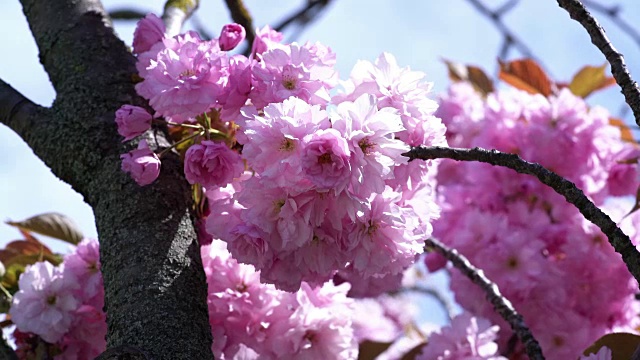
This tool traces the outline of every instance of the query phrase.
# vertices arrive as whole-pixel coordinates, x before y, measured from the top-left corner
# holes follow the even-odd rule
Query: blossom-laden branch
[[[618,227],[614,221],[585,196],[583,192],[574,184],[539,164],[525,161],[516,154],[503,153],[496,150],[487,150],[480,148],[466,149],[442,147],[416,147],[404,154],[412,160],[417,159],[427,160],[445,158],[461,161],[477,161],[509,168],[519,173],[535,176],[544,184],[550,187],[578,209],[585,218],[600,228],[616,251],[621,255],[629,271],[640,284],[640,255],[628,236]]]
[[[598,22],[588,11],[582,3],[578,0],[557,0],[558,4],[569,13],[570,17],[578,22],[587,30],[592,42],[603,54],[611,66],[612,73],[616,81],[621,88],[626,101],[631,108],[637,124],[640,126],[640,89],[637,84],[631,77],[626,65],[622,54],[616,50],[606,35],[604,30]],[[634,274],[637,280],[639,278]]]
[[[492,304],[499,315],[510,324],[513,330],[523,344],[530,359],[535,360],[544,360],[544,358],[541,347],[525,323],[523,318],[514,308],[510,301],[501,294],[498,286],[484,275],[483,271],[473,266],[466,257],[462,255],[456,250],[448,247],[436,239],[426,239],[425,244],[427,249],[433,249],[442,255],[475,284],[479,286],[486,293],[488,301]]]
[[[191,16],[199,6],[199,0],[167,0],[162,18],[165,24],[167,36],[171,37],[180,33],[183,25]]]

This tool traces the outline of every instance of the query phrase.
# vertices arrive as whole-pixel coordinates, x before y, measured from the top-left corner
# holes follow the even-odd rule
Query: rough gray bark
[[[96,0],[20,0],[39,49],[40,59],[56,91],[56,98],[52,107],[48,109],[35,105],[0,80],[0,122],[14,130],[52,170],[60,178],[78,191],[93,208],[100,240],[108,330],[108,348],[135,348],[154,359],[211,359],[211,338],[206,305],[206,284],[190,210],[190,194],[178,157],[164,156],[160,179],[148,187],[140,187],[121,172],[119,155],[131,149],[132,145],[123,145],[114,123],[114,113],[123,103],[142,104],[135,92],[132,76],[135,72],[134,58],[114,33],[102,5]],[[161,133],[155,135],[163,142]]]

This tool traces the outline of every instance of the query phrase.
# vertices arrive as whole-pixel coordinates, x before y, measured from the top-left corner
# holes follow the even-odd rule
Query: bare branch
[[[409,287],[401,288],[398,292],[413,292],[421,294],[432,297],[443,309],[449,319],[453,319],[455,313],[453,305],[445,296],[436,289],[418,286]]]
[[[147,12],[141,11],[134,9],[130,9],[125,8],[119,9],[109,11],[109,15],[111,19],[116,20],[132,20],[136,21],[141,19],[145,17]]]
[[[171,37],[180,33],[183,25],[198,7],[199,5],[199,0],[168,0],[165,4],[164,11],[162,18],[165,24],[167,36]]]
[[[418,159],[427,160],[441,158],[447,158],[459,161],[477,161],[509,168],[519,173],[532,175],[538,178],[541,182],[550,187],[572,204],[582,213],[585,218],[600,228],[616,251],[621,254],[628,270],[640,284],[640,255],[628,236],[601,210],[597,207],[571,182],[545,168],[539,164],[525,161],[515,154],[502,153],[496,150],[487,150],[479,148],[469,149],[464,149],[441,147],[416,147],[407,153],[403,154],[411,159]]]
[[[475,7],[478,12],[483,15],[493,23],[496,28],[503,36],[503,45],[500,51],[500,56],[504,58],[512,47],[516,48],[523,56],[533,59],[542,67],[546,69],[541,60],[536,58],[530,48],[521,40],[517,36],[505,23],[503,20],[503,16],[517,5],[518,0],[513,0],[509,1],[495,11],[490,9],[480,0],[467,0],[471,5]]]
[[[621,10],[620,5],[614,5],[609,7],[592,0],[582,0],[583,4],[592,9],[605,15],[610,18],[613,24],[620,28],[626,34],[640,47],[640,32],[632,26],[620,16]]]
[[[30,136],[30,134],[37,133],[39,121],[51,121],[45,115],[46,109],[34,103],[25,97],[7,83],[0,79],[0,122],[10,128],[26,141]],[[36,120],[37,113],[39,120]]]
[[[296,23],[299,27],[303,27],[309,25],[313,21],[317,19],[320,14],[329,4],[331,0],[309,0],[306,5],[283,20],[279,24],[274,27],[275,30],[281,32],[286,28]],[[296,37],[297,35],[292,36]]]
[[[225,0],[233,21],[241,25],[245,28],[246,34],[246,40],[249,50],[255,38],[255,31],[252,18],[248,10],[244,4],[242,0]]]
[[[425,239],[426,249],[431,248],[435,250],[442,255],[475,284],[479,286],[485,293],[489,302],[493,305],[497,313],[501,315],[503,319],[507,321],[520,340],[523,344],[530,359],[535,359],[544,360],[542,350],[528,327],[525,323],[523,317],[514,308],[510,301],[501,294],[497,285],[486,277],[483,271],[473,266],[466,257],[462,255],[456,250],[448,247],[436,239]]]
[[[636,122],[640,127],[640,89],[637,84],[631,77],[624,60],[623,55],[614,48],[603,29],[598,22],[587,10],[579,0],[557,0],[558,4],[569,13],[570,17],[578,22],[587,30],[592,42],[603,54],[611,66],[612,73],[616,81],[621,88],[626,101],[632,109]]]

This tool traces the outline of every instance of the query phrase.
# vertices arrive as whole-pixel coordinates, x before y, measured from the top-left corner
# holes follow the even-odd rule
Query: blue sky
[[[347,77],[351,68],[358,59],[374,60],[384,50],[396,55],[399,65],[426,72],[428,80],[434,82],[436,93],[445,89],[449,82],[441,58],[480,65],[494,75],[496,68],[496,59],[502,40],[492,23],[478,14],[466,0],[377,1],[334,0],[327,12],[301,35],[298,41],[319,41],[331,47],[337,54],[339,71],[343,79]],[[0,125],[0,220],[20,220],[42,212],[57,211],[72,217],[88,236],[97,236],[91,210],[71,188],[55,178],[42,162],[38,160],[20,138],[5,126]],[[506,22],[544,63],[552,76],[560,80],[568,80],[583,64],[600,65],[606,60],[590,42],[585,31],[551,0],[523,0],[506,18]],[[0,1],[0,42],[4,56],[0,57],[0,77],[39,104],[50,105],[55,95],[38,60],[37,50],[17,0]],[[246,0],[246,4],[253,15],[256,25],[273,24],[302,5],[305,1],[272,1]],[[595,13],[618,49],[623,53],[634,78],[640,79],[640,47],[602,15]],[[225,23],[231,22],[223,1],[205,0],[198,13],[199,20],[215,35]],[[593,97],[591,103],[605,105],[616,115],[623,101],[617,88],[612,88]],[[640,25],[640,3],[636,0],[599,0],[603,4],[620,4],[624,9],[623,16],[631,23]],[[19,232],[0,222],[0,246],[19,237]],[[116,23],[116,31],[129,44],[134,28],[134,23]],[[161,13],[164,1],[152,0],[135,7],[140,10]],[[105,0],[106,9],[123,8],[133,1]],[[488,4],[500,5],[504,1],[484,0]],[[521,57],[516,51],[511,51],[509,58]]]

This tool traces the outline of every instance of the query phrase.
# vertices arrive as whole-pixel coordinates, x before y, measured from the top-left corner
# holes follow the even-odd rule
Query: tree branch
[[[234,22],[240,24],[245,28],[246,34],[246,40],[249,50],[252,45],[255,38],[255,31],[252,18],[248,10],[244,4],[242,0],[225,0],[231,16]]]
[[[165,24],[167,36],[172,37],[180,33],[183,25],[198,7],[199,5],[199,0],[168,0],[165,4],[164,11],[162,18]]]
[[[591,38],[591,42],[601,51],[611,66],[612,73],[616,81],[621,88],[626,101],[632,109],[636,122],[640,127],[640,89],[637,84],[631,77],[624,60],[623,55],[614,48],[603,29],[598,22],[587,10],[579,0],[557,0],[558,4],[569,13],[570,17],[580,23],[587,31]]]
[[[36,104],[25,97],[7,83],[0,79],[0,123],[6,125],[23,138],[30,138],[30,130],[37,126],[35,121],[41,121],[45,122],[52,121],[47,113],[47,109]]]
[[[93,209],[99,236],[108,330],[107,348],[131,346],[139,349],[154,359],[211,359],[211,333],[206,302],[206,283],[190,210],[191,204],[190,189],[184,178],[181,163],[177,156],[163,157],[162,172],[159,179],[150,186],[140,187],[120,170],[120,154],[130,150],[136,144],[123,144],[116,130],[114,113],[123,104],[146,105],[135,93],[133,77],[136,73],[135,59],[110,28],[107,14],[98,0],[61,0],[55,1],[21,0],[24,11],[39,49],[40,59],[56,91],[56,99],[45,122],[33,117],[26,125],[19,120],[34,108],[4,85],[7,101],[14,110],[5,111],[6,116],[18,133],[55,174],[79,192]]]
[[[621,11],[621,7],[618,5],[614,5],[609,7],[599,3],[595,1],[587,0],[582,0],[583,4],[591,8],[595,11],[599,12],[605,15],[610,18],[611,22],[618,27],[625,33],[640,47],[640,33],[632,26],[620,16]]]
[[[473,266],[466,257],[462,255],[456,250],[448,247],[437,240],[428,238],[425,242],[426,248],[432,248],[442,255],[475,284],[479,286],[485,293],[489,302],[493,305],[497,313],[501,315],[503,319],[509,323],[512,329],[517,335],[524,346],[528,356],[532,360],[537,359],[544,360],[542,349],[524,321],[523,317],[514,308],[510,301],[503,296],[500,292],[498,286],[484,275],[483,271]]]
[[[508,54],[508,52],[511,47],[515,47],[523,56],[533,59],[544,68],[546,68],[541,61],[535,57],[533,53],[525,43],[519,39],[515,33],[505,24],[502,17],[509,11],[512,10],[519,1],[518,0],[514,0],[507,2],[501,7],[494,11],[490,9],[480,0],[467,0],[471,5],[475,7],[477,11],[491,21],[503,37],[503,44],[500,51],[500,57],[505,58]]]
[[[455,316],[455,310],[452,303],[441,293],[437,289],[418,286],[413,286],[411,287],[405,287],[400,289],[399,292],[404,293],[409,292],[409,293],[413,292],[432,297],[442,308],[445,313],[449,319],[453,319]]]
[[[477,161],[509,168],[519,173],[535,176],[544,184],[550,187],[572,204],[582,213],[585,218],[600,228],[616,251],[620,254],[628,269],[635,279],[640,283],[640,255],[628,236],[603,212],[590,201],[573,183],[537,164],[528,162],[514,154],[502,153],[496,150],[487,150],[479,148],[469,149],[464,149],[441,147],[417,147],[404,154],[412,160],[417,159],[427,160],[441,158],[447,158],[459,161]]]

